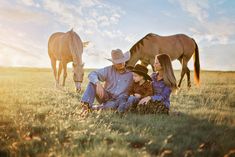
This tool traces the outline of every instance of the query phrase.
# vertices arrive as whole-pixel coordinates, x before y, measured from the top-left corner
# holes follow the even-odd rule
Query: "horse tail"
[[[200,66],[199,55],[199,51],[198,46],[194,39],[191,39],[194,41],[196,48],[195,46],[194,59],[194,79],[197,85],[201,84],[200,83]]]

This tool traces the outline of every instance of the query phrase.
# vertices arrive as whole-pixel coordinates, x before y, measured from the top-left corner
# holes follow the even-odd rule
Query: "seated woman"
[[[170,57],[166,54],[160,54],[155,56],[155,60],[154,67],[157,72],[152,74],[152,78],[153,92],[154,92],[153,96],[148,96],[144,98],[139,101],[139,107],[146,106],[142,108],[148,108],[150,112],[154,112],[155,113],[157,112],[169,114],[170,104],[170,96],[172,91],[176,93],[177,88],[175,76],[174,75]],[[143,104],[147,104],[148,105],[143,105]]]

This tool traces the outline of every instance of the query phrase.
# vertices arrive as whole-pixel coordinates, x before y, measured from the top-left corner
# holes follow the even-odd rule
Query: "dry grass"
[[[235,146],[235,72],[201,72],[202,82],[200,88],[194,87],[188,91],[185,80],[178,95],[172,95],[171,99],[172,103],[170,116],[162,115],[140,115],[128,113],[122,118],[111,111],[103,112],[94,112],[85,118],[79,117],[77,113],[80,111],[79,101],[81,95],[75,93],[71,73],[69,73],[66,87],[59,89],[54,88],[54,80],[50,69],[10,68],[0,68],[0,156],[98,156],[171,156],[193,156],[218,157],[234,153]],[[87,83],[87,79],[83,86],[83,91]],[[180,73],[176,71],[177,79]],[[85,79],[87,77],[88,71],[86,71]]]

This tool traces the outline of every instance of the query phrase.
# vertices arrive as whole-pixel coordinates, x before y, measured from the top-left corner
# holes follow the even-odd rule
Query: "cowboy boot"
[[[91,112],[92,112],[91,107],[90,108],[89,103],[85,102],[81,102],[82,109],[82,113],[81,111],[80,116],[84,116]]]

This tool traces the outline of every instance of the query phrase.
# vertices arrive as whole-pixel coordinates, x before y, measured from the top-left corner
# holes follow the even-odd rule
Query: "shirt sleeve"
[[[162,93],[151,96],[151,100],[154,102],[157,101],[161,101],[165,99],[170,96],[171,90],[172,89],[166,86],[165,87],[162,92]]]
[[[104,67],[106,68],[99,69],[95,71],[92,71],[88,76],[88,77],[91,83],[92,82],[94,84],[95,84],[100,81],[102,82],[106,81],[108,74],[109,69],[108,67]]]

